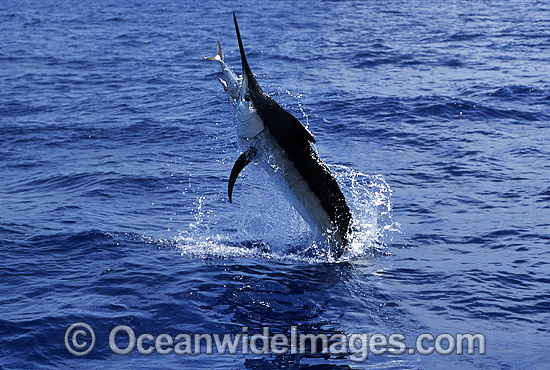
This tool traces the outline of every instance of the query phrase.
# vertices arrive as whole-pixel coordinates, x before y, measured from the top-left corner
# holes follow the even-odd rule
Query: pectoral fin
[[[230,203],[232,203],[232,193],[235,182],[239,174],[256,156],[256,150],[251,147],[244,153],[242,153],[236,161],[231,171],[230,177],[228,185],[228,194]]]

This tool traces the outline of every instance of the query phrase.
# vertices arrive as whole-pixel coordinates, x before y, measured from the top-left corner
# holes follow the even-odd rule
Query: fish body
[[[219,79],[227,94],[237,125],[238,140],[243,151],[232,168],[228,186],[228,194],[231,203],[234,184],[240,172],[253,161],[261,165],[283,192],[292,205],[314,232],[325,234],[329,239],[334,258],[339,258],[349,243],[352,215],[339,186],[327,166],[320,157],[315,147],[315,140],[309,130],[265,92],[261,88],[249,67],[236,18],[233,14],[241,58],[243,73],[242,77],[237,76],[224,62],[219,41],[217,55],[209,60],[214,60],[220,63],[225,80]]]

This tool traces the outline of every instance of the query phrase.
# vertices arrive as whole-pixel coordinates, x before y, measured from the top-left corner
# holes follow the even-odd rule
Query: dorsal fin
[[[235,13],[233,12],[235,26],[241,57],[243,71],[243,75],[246,75],[249,90],[260,117],[271,133],[276,136],[279,142],[286,142],[289,138],[293,137],[300,141],[315,143],[315,140],[309,130],[304,126],[291,114],[283,108],[273,99],[268,94],[264,93],[251,71],[246,57],[242,40]]]
[[[238,41],[241,58],[242,64],[243,74],[246,74],[249,81],[254,78],[250,69],[245,53],[237,21],[235,13],[233,11],[233,15],[236,32],[237,37]]]

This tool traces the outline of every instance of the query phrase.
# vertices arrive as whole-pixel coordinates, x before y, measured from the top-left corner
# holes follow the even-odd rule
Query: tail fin
[[[217,55],[214,57],[202,57],[207,60],[218,61],[222,61],[223,59],[223,57],[220,42],[218,41]]]

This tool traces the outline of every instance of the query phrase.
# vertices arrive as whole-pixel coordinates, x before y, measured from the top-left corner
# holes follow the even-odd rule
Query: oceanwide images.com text
[[[145,333],[137,335],[133,329],[125,325],[117,325],[110,331],[108,341],[109,348],[114,354],[125,355],[135,352],[144,355],[150,355],[156,352],[161,355],[175,354],[180,355],[212,355],[216,354],[245,355],[252,354],[256,355],[317,354],[326,354],[349,357],[352,362],[365,362],[369,354],[379,355],[388,354],[394,355],[413,354],[428,355],[433,354],[448,355],[454,353],[458,355],[484,355],[486,351],[486,340],[484,334],[450,334],[444,333],[436,336],[426,333],[417,336],[413,347],[407,347],[405,335],[397,333],[387,335],[379,333],[371,334],[346,334],[300,333],[297,326],[291,326],[289,335],[280,333],[272,334],[269,327],[263,327],[262,333],[250,333],[248,327],[242,327],[240,333],[232,334],[178,334],[174,336],[164,333],[156,335]],[[80,322],[71,325],[65,332],[65,346],[70,353],[76,356],[84,356],[90,353],[96,345],[96,334],[89,324]]]

